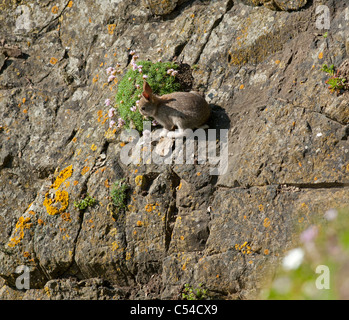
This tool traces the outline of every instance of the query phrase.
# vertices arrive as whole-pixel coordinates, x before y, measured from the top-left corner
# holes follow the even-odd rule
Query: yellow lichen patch
[[[110,35],[113,35],[114,31],[116,27],[116,24],[110,24],[107,26],[108,32]]]
[[[69,166],[61,171],[57,177],[55,181],[52,185],[51,187],[55,189],[56,190],[60,187],[63,182],[70,177],[71,177],[73,171],[72,166],[71,164],[70,166]]]
[[[252,254],[253,252],[253,251],[249,245],[248,242],[244,242],[242,245],[236,244],[235,247],[236,250],[241,252],[243,254]]]
[[[59,10],[60,9],[56,6],[53,6],[51,10],[52,13],[54,14],[58,14]]]
[[[83,168],[81,172],[81,175],[83,175],[87,173],[90,169],[88,166],[87,166],[83,167]]]
[[[267,228],[268,227],[270,226],[271,222],[269,218],[265,218],[263,224],[263,226]]]
[[[125,258],[126,260],[130,260],[131,258],[131,253],[130,252],[126,252],[126,257]]]
[[[318,57],[321,61],[323,58],[323,52],[320,52],[318,56]]]
[[[148,204],[145,206],[145,210],[148,212],[151,212],[153,209],[153,205],[152,204]]]
[[[92,144],[91,149],[92,151],[96,151],[97,150],[97,146],[94,144]]]
[[[39,225],[44,225],[45,224],[43,220],[39,218],[37,221]]]
[[[112,251],[116,251],[119,247],[119,244],[115,241],[113,242],[112,243],[112,248],[111,246]]]
[[[136,226],[140,226],[139,227],[143,225],[142,221],[138,220],[136,224],[138,225]]]
[[[73,6],[73,1],[69,1],[68,5],[66,6],[70,8]]]
[[[240,90],[244,89],[245,85],[244,87],[244,84],[241,84],[239,88]]]
[[[55,195],[55,199],[53,200],[49,197],[49,193],[45,193],[45,199],[43,203],[44,207],[45,206],[46,210],[49,215],[55,215],[59,213],[63,213],[66,209],[68,207],[69,201],[69,195],[67,191],[63,190],[62,191],[58,190],[57,190]]]
[[[139,175],[135,177],[135,182],[136,186],[140,187],[144,185],[144,176],[140,175]]]
[[[9,247],[13,247],[16,245],[23,239],[24,235],[24,229],[28,229],[32,227],[31,219],[28,217],[24,218],[22,215],[17,222],[16,225],[15,229],[15,233],[17,233],[19,230],[19,235],[12,238],[10,240],[8,244]]]
[[[259,207],[258,207],[260,212],[264,211],[264,208],[262,204],[260,204]]]
[[[70,216],[70,213],[66,212],[61,215],[62,220],[67,222],[71,222],[72,220]]]
[[[265,255],[269,255],[269,250],[267,249],[265,249],[264,252]]]
[[[50,62],[53,66],[54,65],[58,62],[58,59],[54,57],[51,57]]]

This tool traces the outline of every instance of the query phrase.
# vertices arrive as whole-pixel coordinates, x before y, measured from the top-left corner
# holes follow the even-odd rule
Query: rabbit
[[[175,138],[183,136],[185,129],[206,128],[205,124],[209,118],[211,113],[210,107],[204,98],[198,93],[193,91],[189,92],[176,92],[160,96],[153,94],[151,87],[145,80],[143,86],[143,91],[142,96],[139,102],[139,111],[144,116],[151,117],[164,127],[160,135],[163,137]],[[175,129],[176,126],[178,131],[169,131]]]

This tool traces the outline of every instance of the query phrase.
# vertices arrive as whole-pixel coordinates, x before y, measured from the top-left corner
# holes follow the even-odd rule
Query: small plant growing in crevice
[[[325,72],[331,76],[325,83],[329,85],[328,89],[329,89],[331,93],[332,93],[336,92],[338,94],[342,91],[347,89],[347,82],[345,78],[340,77],[339,70],[335,71],[334,69],[334,65],[333,64],[328,67],[325,63],[320,70],[324,72]]]
[[[126,208],[127,192],[128,191],[130,187],[129,186],[125,181],[125,179],[120,179],[115,182],[112,187],[111,192],[112,203],[118,210]]]
[[[86,208],[94,206],[97,202],[96,199],[93,198],[87,194],[85,198],[79,201],[74,201],[74,208],[75,208],[82,211],[83,210],[87,209]]]
[[[208,299],[207,289],[204,289],[202,286],[204,285],[200,283],[198,288],[196,288],[194,289],[191,285],[187,284],[185,284],[183,289],[182,292],[182,299],[187,300],[203,300]]]

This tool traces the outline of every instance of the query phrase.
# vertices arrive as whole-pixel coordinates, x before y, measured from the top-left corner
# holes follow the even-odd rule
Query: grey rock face
[[[103,2],[74,0],[70,1],[27,1],[19,6],[16,2],[0,4],[0,131],[0,275],[2,279],[1,299],[130,299],[177,298],[185,283],[195,286],[202,282],[214,298],[255,298],[264,278],[297,236],[296,230],[306,227],[310,216],[320,216],[328,209],[349,204],[348,92],[332,95],[326,85],[327,75],[320,70],[324,63],[338,67],[344,77],[348,73],[348,29],[346,20],[345,2],[336,1],[332,3],[331,29],[325,38],[314,24],[315,2],[299,1],[153,1],[141,2],[116,0]],[[212,175],[210,162],[164,165],[153,163],[123,164],[119,157],[123,146],[119,132],[108,131],[108,109],[103,102],[108,98],[114,101],[119,82],[129,63],[131,49],[136,50],[141,59],[176,60],[191,66],[195,89],[204,94],[213,111],[209,124],[211,129],[228,129],[228,170],[217,176]],[[110,193],[113,183],[124,177],[130,186],[126,209],[118,211],[111,205]],[[26,265],[30,270],[30,291],[16,291],[16,267]],[[97,204],[81,212],[73,204],[88,194],[97,200]],[[119,63],[123,72],[116,81],[109,82],[105,69]],[[16,48],[11,55],[5,47]]]

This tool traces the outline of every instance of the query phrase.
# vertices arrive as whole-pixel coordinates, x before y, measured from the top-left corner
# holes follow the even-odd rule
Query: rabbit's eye
[[[146,108],[144,105],[141,109],[144,111]]]

